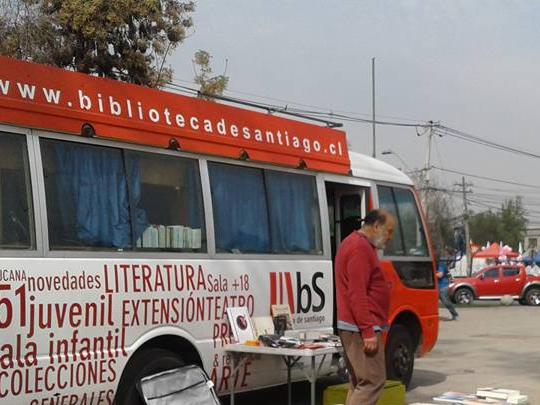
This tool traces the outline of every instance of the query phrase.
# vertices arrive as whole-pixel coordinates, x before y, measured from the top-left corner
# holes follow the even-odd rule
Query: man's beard
[[[376,236],[378,237],[374,238],[372,242],[377,249],[384,249],[386,245],[386,241],[384,237],[385,236]]]

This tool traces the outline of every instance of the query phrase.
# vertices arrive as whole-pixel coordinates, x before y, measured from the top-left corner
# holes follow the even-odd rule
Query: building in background
[[[535,256],[538,251],[538,247],[540,244],[540,227],[531,228],[527,229],[524,239],[524,245],[523,243],[524,251],[524,256],[528,256],[532,257]]]

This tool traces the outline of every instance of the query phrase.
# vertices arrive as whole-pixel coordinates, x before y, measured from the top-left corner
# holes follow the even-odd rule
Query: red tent
[[[495,243],[493,243],[490,247],[476,253],[473,257],[476,258],[497,258],[503,254],[502,250],[499,244]],[[514,258],[520,255],[519,254],[519,253],[511,251],[508,251],[504,253],[504,255],[509,258]]]

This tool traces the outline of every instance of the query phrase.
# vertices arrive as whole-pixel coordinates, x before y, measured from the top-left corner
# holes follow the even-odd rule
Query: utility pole
[[[375,111],[375,59],[374,57],[371,59],[372,63],[372,157],[376,159],[376,134]]]
[[[433,133],[433,121],[429,121],[430,127],[427,140],[427,144],[425,164],[424,166],[422,186],[423,192],[422,194],[423,198],[422,202],[426,212],[426,216],[429,222],[429,207],[428,196],[430,184],[431,154],[432,143]]]
[[[427,189],[429,186],[430,179],[431,159],[432,140],[433,136],[433,121],[429,121],[430,127],[427,140],[427,144],[426,157],[424,169],[424,187]]]
[[[430,121],[428,121],[429,127],[427,142],[426,154],[425,163],[421,177],[422,183],[421,187],[423,191],[422,195],[422,203],[425,209],[426,216],[429,220],[429,201],[428,197],[430,189],[431,158],[432,144],[433,137],[435,133],[434,130],[434,126],[439,125],[439,122]]]
[[[470,277],[472,273],[472,258],[470,246],[470,235],[468,219],[469,219],[468,213],[467,198],[466,194],[472,192],[466,188],[473,185],[465,182],[465,178],[466,177],[462,176],[462,183],[456,183],[455,186],[461,187],[462,191],[464,211],[463,214],[463,223],[465,235],[465,245],[467,261],[467,272]]]

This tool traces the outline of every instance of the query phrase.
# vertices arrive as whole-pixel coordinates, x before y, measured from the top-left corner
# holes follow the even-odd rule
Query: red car
[[[449,287],[449,295],[453,302],[461,304],[470,304],[477,299],[481,300],[486,299],[499,299],[505,295],[509,295],[518,300],[521,305],[540,305],[540,277],[531,276],[526,274],[525,267],[521,265],[498,265],[484,268],[473,277],[460,278],[456,278]]]

